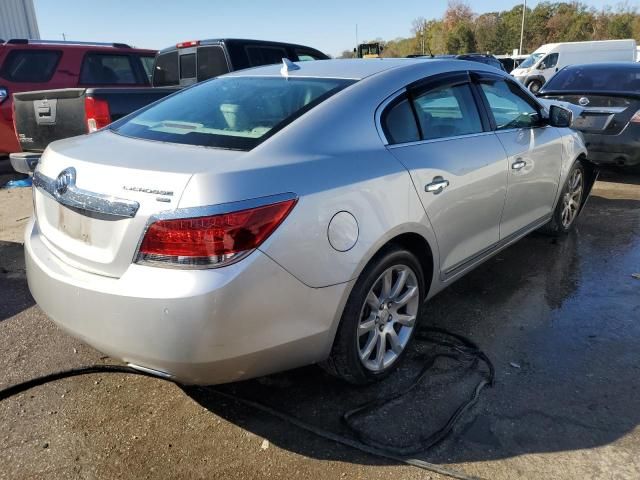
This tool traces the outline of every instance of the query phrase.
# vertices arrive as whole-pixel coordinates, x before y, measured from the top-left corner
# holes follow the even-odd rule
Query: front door
[[[498,76],[483,74],[479,81],[480,89],[493,117],[495,131],[507,155],[508,178],[507,195],[500,228],[500,238],[503,239],[527,229],[548,218],[553,210],[560,177],[562,154],[562,138],[556,128],[544,125],[539,105],[517,84]]]

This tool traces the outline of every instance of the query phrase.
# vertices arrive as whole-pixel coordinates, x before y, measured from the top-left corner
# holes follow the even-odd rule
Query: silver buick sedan
[[[188,88],[89,135],[52,143],[34,173],[34,216],[27,229],[25,243],[28,280],[32,294],[44,312],[73,335],[136,368],[185,383],[206,384],[232,381],[315,363],[350,382],[362,384],[383,378],[399,364],[420,321],[423,302],[493,255],[539,227],[559,235],[571,229],[589,192],[589,173],[582,138],[571,129],[571,112],[558,105],[543,106],[509,76],[483,64],[454,60],[384,59],[376,60],[335,60],[271,66],[237,72]]]

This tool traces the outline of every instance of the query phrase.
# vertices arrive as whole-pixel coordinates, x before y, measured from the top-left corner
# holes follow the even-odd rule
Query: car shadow
[[[639,281],[632,276],[640,264],[640,201],[592,197],[571,234],[558,240],[534,233],[496,256],[427,302],[421,327],[437,326],[475,341],[493,362],[496,372],[495,385],[482,391],[478,403],[462,417],[446,440],[414,456],[433,463],[447,464],[502,459],[525,454],[582,450],[610,444],[633,432],[640,423],[640,364],[637,353],[640,349],[640,325],[637,321],[640,310]],[[314,458],[376,464],[388,462],[315,438],[286,423],[220,396],[217,391],[257,402],[331,432],[356,438],[359,433],[381,445],[403,445],[443,426],[453,410],[464,401],[476,382],[467,365],[454,361],[434,366],[434,375],[429,375],[409,394],[360,418],[357,432],[348,429],[342,419],[343,412],[371,399],[384,397],[412,382],[422,365],[420,356],[414,353],[425,347],[417,343],[412,348],[412,356],[395,374],[379,384],[359,388],[344,384],[313,366],[238,383],[214,387],[183,387],[186,394],[211,412],[290,451]]]
[[[35,304],[27,286],[24,259],[24,249],[22,244],[14,242],[0,241],[0,321],[7,319],[23,311]]]

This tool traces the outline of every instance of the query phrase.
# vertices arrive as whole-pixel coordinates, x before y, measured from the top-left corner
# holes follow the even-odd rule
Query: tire
[[[528,84],[528,88],[533,94],[537,94],[542,87],[542,83],[538,80],[533,80]]]
[[[381,252],[364,270],[356,282],[343,311],[330,356],[322,366],[329,373],[353,384],[365,385],[385,378],[398,366],[410,345],[420,317],[426,292],[422,268],[416,256],[407,250],[399,247],[392,247]],[[399,279],[404,277],[404,283]]]
[[[585,182],[585,170],[580,161],[576,161],[569,173],[561,192],[550,222],[540,229],[545,233],[555,236],[565,235],[573,228],[580,212],[581,207],[584,202]]]

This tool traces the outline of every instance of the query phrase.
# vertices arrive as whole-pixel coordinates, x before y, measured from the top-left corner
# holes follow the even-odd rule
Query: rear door
[[[500,76],[486,73],[476,74],[479,90],[491,116],[492,125],[507,155],[508,177],[507,196],[500,228],[500,238],[504,239],[530,228],[537,223],[544,222],[552,213],[559,182],[562,159],[562,139],[557,129],[543,124],[541,108],[536,101],[515,82]]]
[[[381,116],[381,124],[388,140],[391,153],[403,163],[409,171],[416,189],[435,232],[438,244],[442,276],[446,278],[459,272],[476,257],[499,241],[499,225],[506,194],[506,167],[505,152],[500,142],[491,129],[484,111],[479,106],[477,95],[473,90],[468,72],[458,72],[427,81],[413,88],[390,103]]]

